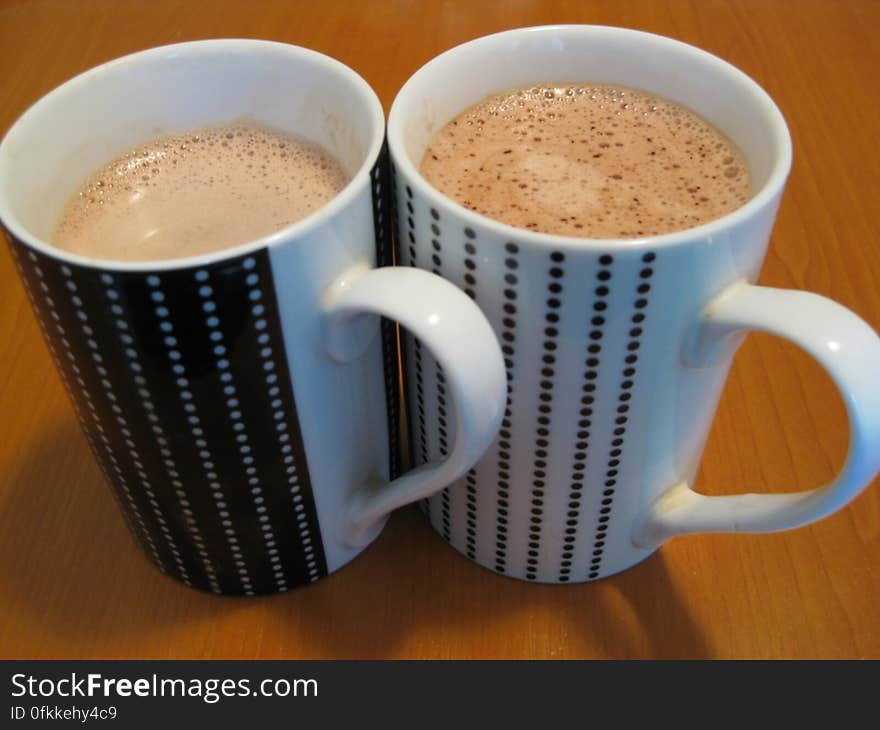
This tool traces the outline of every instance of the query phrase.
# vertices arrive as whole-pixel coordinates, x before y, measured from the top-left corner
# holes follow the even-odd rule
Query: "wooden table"
[[[213,598],[163,578],[136,550],[80,433],[6,251],[0,254],[0,424],[0,658],[597,658],[704,657],[713,658],[880,657],[880,493],[877,483],[848,507],[818,525],[787,533],[761,536],[697,536],[674,540],[648,561],[625,573],[590,585],[534,586],[496,576],[451,551],[410,508],[395,514],[380,540],[350,566],[316,585],[279,596],[255,599]],[[880,109],[875,82],[880,55],[874,34],[880,25],[880,3],[867,0],[651,0],[371,1],[7,0],[0,5],[0,130],[5,130],[28,105],[62,81],[105,60],[150,46],[205,37],[263,37],[316,48],[359,70],[388,107],[404,80],[429,57],[468,39],[505,28],[555,22],[622,25],[674,36],[722,56],[753,76],[777,100],[794,133],[795,162],[761,281],[768,285],[809,289],[841,301],[876,327],[880,324],[880,157],[877,153]],[[803,353],[775,338],[752,335],[737,357],[703,461],[698,487],[709,493],[811,487],[827,481],[842,462],[848,436],[844,409],[827,376]]]

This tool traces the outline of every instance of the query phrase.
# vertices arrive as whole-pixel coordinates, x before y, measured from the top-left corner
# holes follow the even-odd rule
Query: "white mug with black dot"
[[[347,66],[315,52],[285,44],[247,40],[216,40],[156,48],[110,62],[73,79],[39,101],[18,120],[0,144],[0,214],[13,257],[84,432],[136,540],[159,569],[190,586],[220,594],[253,594],[282,591],[319,579],[350,561],[379,533],[390,510],[433,493],[467,471],[496,435],[504,400],[504,366],[498,344],[483,314],[464,294],[441,278],[421,271],[391,268],[390,228],[383,204],[388,192],[382,105],[368,85]],[[350,183],[328,204],[305,219],[263,239],[194,258],[134,263],[97,260],[55,249],[46,242],[68,196],[95,168],[142,141],[244,116],[323,145],[353,175]],[[398,320],[422,338],[446,371],[450,421],[456,426],[446,457],[401,477],[398,473],[398,364],[394,323],[379,316]],[[65,484],[44,485],[62,492]]]
[[[825,517],[849,502],[870,482],[880,466],[880,341],[868,325],[837,303],[810,293],[755,286],[791,161],[790,134],[776,105],[755,82],[727,63],[699,49],[656,35],[611,27],[559,26],[519,29],[478,39],[439,55],[415,73],[398,94],[389,115],[388,140],[396,186],[401,264],[442,275],[465,291],[484,311],[501,343],[507,371],[507,401],[498,438],[480,461],[452,486],[422,503],[431,524],[453,547],[481,565],[507,576],[550,583],[594,580],[634,566],[674,535],[699,532],[770,532],[798,527]],[[432,134],[469,107],[498,92],[530,85],[590,82],[641,89],[691,108],[726,134],[745,152],[756,192],[746,204],[722,218],[688,230],[640,239],[592,240],[549,235],[512,227],[470,211],[431,188],[417,169]],[[761,330],[787,338],[815,357],[839,387],[848,411],[851,433],[846,463],[830,485],[800,493],[706,497],[690,488],[734,352],[747,330]],[[430,464],[449,450],[448,373],[415,336],[403,340],[413,460]]]

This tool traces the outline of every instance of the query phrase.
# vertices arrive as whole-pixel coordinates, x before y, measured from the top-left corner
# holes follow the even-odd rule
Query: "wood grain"
[[[784,534],[760,536],[697,536],[673,540],[654,557],[624,574],[589,585],[533,586],[496,576],[468,562],[443,544],[412,509],[398,512],[379,541],[343,571],[304,590],[260,599],[218,599],[192,591],[160,575],[136,552],[81,435],[6,252],[0,253],[0,424],[0,656],[43,658],[139,657],[150,658],[634,658],[667,657],[748,658],[880,658],[880,492],[876,484],[847,508],[817,525]],[[749,73],[777,100],[792,129],[796,159],[761,280],[768,285],[810,289],[838,300],[877,327],[880,323],[880,158],[876,150],[880,105],[874,82],[880,54],[873,33],[880,25],[880,3],[867,1],[580,0],[300,2],[161,0],[56,0],[0,3],[0,130],[5,130],[27,106],[66,78],[112,57],[159,44],[206,37],[263,37],[304,45],[334,56],[361,72],[388,107],[405,78],[433,55],[468,39],[504,28],[558,22],[622,25],[673,36],[716,53]],[[842,462],[848,434],[843,407],[827,376],[806,355],[777,339],[752,335],[738,355],[704,456],[698,487],[711,494],[809,488],[827,481]]]

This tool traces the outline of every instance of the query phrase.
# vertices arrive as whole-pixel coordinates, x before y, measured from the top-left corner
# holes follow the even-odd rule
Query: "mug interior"
[[[776,194],[783,184],[790,168],[791,146],[788,130],[777,106],[756,82],[730,64],[698,48],[661,36],[627,29],[598,26],[547,26],[507,31],[477,39],[447,51],[426,64],[407,81],[395,99],[388,120],[388,142],[396,165],[437,195],[417,172],[422,156],[433,135],[458,114],[492,94],[514,88],[543,83],[596,83],[625,86],[652,93],[692,109],[727,135],[744,152],[752,176],[754,196],[741,210],[764,203],[763,198]],[[681,234],[668,234],[660,239]]]
[[[382,146],[385,116],[378,98],[362,78],[344,64],[314,51],[276,42],[234,39],[201,41],[159,47],[117,59],[79,75],[43,97],[14,124],[0,145],[0,218],[20,239],[42,248],[70,195],[96,168],[138,144],[155,137],[246,117],[321,145],[340,162],[353,181],[332,202],[293,226],[301,226],[343,203],[348,194],[365,182]],[[240,252],[238,247],[222,252],[225,256]]]

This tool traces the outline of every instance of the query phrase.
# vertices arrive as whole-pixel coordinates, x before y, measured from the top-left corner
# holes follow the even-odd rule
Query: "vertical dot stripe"
[[[216,307],[212,299],[216,285],[207,270],[198,270],[194,276],[204,306],[209,305],[205,325],[212,343],[215,365],[224,384],[223,390],[225,410],[234,432],[239,461],[239,467],[248,486],[260,526],[261,535],[273,575],[272,580],[279,591],[288,589],[286,577],[275,547],[275,539],[263,501],[261,480],[250,456],[251,440],[241,414],[239,398],[240,394],[227,357],[228,352]],[[253,583],[235,531],[230,520],[230,514],[223,490],[215,472],[207,474],[211,488],[225,532],[229,541],[242,586],[246,595],[253,594]],[[202,453],[210,459],[210,451],[206,446]],[[207,461],[206,468],[213,468],[213,464]],[[251,289],[261,294],[259,289]]]
[[[418,417],[418,464],[424,464],[428,462],[428,452],[426,426],[425,399],[424,395],[425,391],[424,383],[421,344],[418,339],[414,338],[414,351],[416,390],[416,397]],[[425,512],[430,520],[431,514],[430,499],[424,499],[421,503]]]
[[[445,457],[448,453],[448,429],[445,378],[441,365],[435,361],[436,396],[437,414],[437,431],[440,457]],[[432,273],[438,276],[443,276],[442,269],[442,247],[440,243],[441,231],[439,224],[439,214],[436,209],[430,208],[431,221],[430,228],[432,234],[431,243],[432,251],[431,255]],[[441,533],[448,543],[451,539],[451,523],[450,494],[448,486],[440,492],[441,516]]]
[[[143,512],[137,505],[127,477],[114,453],[113,447],[108,436],[109,426],[105,428],[105,423],[100,411],[95,404],[95,400],[83,377],[84,373],[80,367],[65,328],[62,324],[60,315],[51,296],[46,296],[50,317],[55,321],[55,328],[65,352],[65,356],[73,373],[73,377],[78,386],[78,392],[84,401],[106,453],[107,459],[145,535],[152,557],[157,564],[162,565],[166,572],[172,573],[167,564],[160,556],[158,548],[152,536],[152,531],[147,528]],[[97,376],[103,378],[107,371],[100,363],[93,363]],[[36,263],[37,260],[32,251],[29,255],[34,264],[37,275],[41,277],[43,269]],[[124,427],[121,433],[127,437],[131,436]],[[84,368],[86,362],[80,360]],[[82,316],[76,318],[82,320]]]
[[[390,236],[392,244],[393,264],[402,264],[398,226],[397,208],[398,196],[397,177],[395,167],[387,151],[387,140],[386,142],[386,156],[388,167],[388,184],[390,187],[389,204],[389,208],[388,212],[390,224]]]
[[[642,324],[646,317],[644,310],[648,305],[647,295],[651,288],[649,281],[653,274],[653,268],[649,265],[657,256],[652,252],[642,255],[642,263],[646,265],[639,272],[640,282],[636,288],[636,297],[630,319],[633,326],[629,329],[625,356],[621,372],[622,380],[618,389],[616,412],[612,430],[611,448],[605,469],[603,488],[603,499],[600,506],[593,543],[593,548],[587,577],[591,580],[600,577],[602,563],[614,500],[614,491],[618,482],[619,469],[624,449],[624,439],[627,428],[628,414],[637,372],[638,352],[643,331]]]
[[[295,516],[303,558],[310,583],[321,577],[314,545],[315,536],[308,523],[300,475],[292,451],[289,432],[294,416],[285,410],[277,381],[275,354],[273,347],[280,347],[279,343],[273,343],[265,327],[264,306],[258,301],[263,298],[259,274],[251,270],[255,267],[252,259],[246,259],[243,263],[244,267],[251,271],[246,278],[250,300],[254,303],[251,309],[252,322],[258,342],[262,347],[260,351],[264,372],[267,397],[272,399],[269,404],[274,410],[272,414],[275,421],[275,434],[291,496],[291,503]],[[246,471],[256,507],[274,577],[280,591],[289,589],[288,583],[262,495],[263,488],[254,466],[250,466]],[[234,387],[233,382],[229,382],[227,388]],[[239,403],[228,403],[233,407],[237,407]]]
[[[383,145],[383,150],[376,164],[371,171],[371,187],[373,205],[377,260],[378,266],[389,265],[393,263],[391,250],[389,246],[390,240],[389,236],[390,230],[387,224],[387,213],[384,201],[384,189],[387,184],[383,170],[387,153]]]
[[[96,409],[92,406],[87,417],[77,398],[78,393],[91,404],[91,397],[85,389],[77,391],[71,383],[71,376],[80,377],[80,370],[69,348],[64,359],[54,345],[55,339],[51,333],[42,306],[43,302],[61,339],[66,341],[65,332],[48,287],[43,279],[45,275],[34,254],[29,253],[30,271],[26,270],[18,248],[10,243],[9,247],[37,320],[76,415],[86,436],[91,450],[108,481],[112,481],[110,461],[112,452]],[[111,492],[131,530],[132,535],[163,573],[169,572],[159,553],[130,490],[120,473],[118,478],[125,500],[119,499],[115,492]],[[38,279],[42,294],[39,298],[30,284],[30,272]],[[103,437],[100,449],[91,435],[92,428]]]
[[[514,362],[516,338],[517,292],[518,277],[514,272],[515,267],[510,266],[504,276],[505,284],[502,292],[504,317],[500,334],[501,346],[505,364],[507,384],[506,390],[507,394],[505,410],[503,415],[499,432],[500,439],[497,454],[496,523],[495,548],[495,570],[503,574],[507,569],[507,550],[510,500],[511,456],[509,449],[512,436]],[[516,244],[509,242],[505,244],[506,260],[515,264],[519,249]]]
[[[587,315],[589,319],[585,365],[582,380],[575,445],[571,473],[562,551],[560,558],[558,578],[561,583],[570,581],[572,560],[575,556],[581,513],[585,471],[587,463],[596,387],[595,383],[599,373],[602,349],[602,328],[605,323],[605,313],[610,292],[607,282],[612,279],[613,256],[605,254],[599,258],[600,267],[596,276],[597,282],[591,308]]]
[[[172,452],[169,448],[169,440],[159,417],[155,412],[153,395],[145,378],[140,374],[143,369],[142,362],[133,338],[128,332],[129,323],[120,316],[116,321],[117,337],[127,356],[136,369],[133,379],[137,387],[141,405],[145,412],[145,416],[152,424],[151,433],[161,455],[167,476],[174,490],[187,532],[199,556],[208,583],[212,592],[219,594],[221,590],[212,560],[208,554],[203,538],[179,473]],[[104,295],[112,302],[111,292],[116,292],[114,277],[106,273],[101,275],[101,282],[104,286]],[[151,282],[158,286],[158,277],[151,277]]]
[[[421,346],[417,339],[415,342],[416,380],[417,405],[419,426],[419,436],[418,440],[419,446],[420,465],[428,462],[428,453],[426,429],[426,421],[424,391],[424,382],[422,360]]]
[[[553,376],[555,372],[548,361],[554,358],[559,332],[555,325],[560,321],[558,311],[560,302],[557,296],[562,290],[562,286],[549,272],[562,269],[550,265],[548,275],[546,309],[544,315],[544,337],[541,347],[544,364],[538,384],[538,413],[535,429],[535,442],[534,459],[532,463],[532,488],[529,518],[528,550],[526,554],[526,580],[536,580],[538,567],[538,559],[541,553],[541,535],[544,512],[544,491],[547,485],[546,481],[550,442],[548,439],[553,409]],[[506,259],[505,266],[509,269],[516,269],[516,260]],[[564,255],[555,250],[551,255],[558,259]]]
[[[476,474],[475,469],[470,469],[465,476],[466,506],[466,523],[465,554],[472,560],[476,559],[477,510],[476,491],[477,487]]]
[[[167,548],[170,552],[177,569],[178,576],[186,585],[192,585],[191,580],[176,540],[171,530],[166,514],[157,498],[153,485],[146,472],[139,448],[131,439],[132,433],[111,383],[107,378],[109,373],[103,365],[104,357],[99,351],[98,342],[88,335],[88,331],[84,329],[83,333],[97,372],[104,387],[104,394],[120,432],[124,436],[130,459]],[[65,285],[68,290],[70,303],[75,307],[77,317],[80,321],[81,327],[90,327],[88,315],[82,307],[82,299],[76,294],[78,287],[72,276],[72,270],[67,265],[61,265],[60,269],[66,280]],[[130,365],[134,370],[140,365]],[[85,383],[80,383],[86,392]]]
[[[295,406],[268,253],[262,250],[246,257],[219,260],[199,271],[206,279],[195,279],[193,269],[133,272],[79,266],[29,249],[10,235],[10,247],[49,348],[89,444],[136,541],[163,572],[192,586],[218,593],[255,593],[278,591],[322,576],[327,570]],[[248,479],[257,475],[262,493],[253,494]],[[201,292],[204,286],[223,295]],[[246,422],[244,432],[232,426]]]
[[[220,477],[216,470],[215,459],[209,444],[203,437],[202,420],[198,412],[198,407],[187,398],[189,383],[187,369],[182,363],[170,310],[163,303],[154,308],[154,315],[159,322],[159,329],[166,334],[163,341],[170,368],[174,374],[179,397],[189,425],[191,438],[199,451],[199,459],[213,499],[227,545],[236,566],[242,591],[247,595],[254,595],[253,587],[235,529],[228,510],[227,499],[221,485]],[[153,300],[160,303],[166,301],[166,294],[156,281],[151,296]],[[212,302],[209,311],[214,312],[215,306]]]
[[[550,443],[549,439],[552,417],[555,353],[557,348],[559,312],[561,306],[562,278],[564,270],[556,264],[564,260],[564,255],[559,251],[550,253],[550,265],[548,269],[547,297],[545,304],[541,378],[539,382],[539,395],[538,414],[536,418],[531,498],[529,514],[526,579],[536,580],[541,547],[542,525],[544,517],[544,502]],[[505,267],[510,271],[515,271],[518,267],[516,260],[508,257],[505,261]]]
[[[440,456],[445,457],[448,453],[446,399],[445,378],[441,367],[437,363],[436,368],[437,390],[437,416]],[[451,538],[450,494],[448,486],[440,492],[442,533],[445,540],[449,542]]]
[[[400,418],[400,396],[398,388],[398,327],[396,323],[386,318],[381,318],[381,330],[383,358],[383,372],[386,397],[386,418],[388,434],[389,464],[389,479],[395,479],[400,473],[400,442],[399,438]]]
[[[126,497],[125,501],[119,498],[114,490],[109,490],[114,499],[120,507],[133,536],[144,551],[151,555],[155,564],[163,573],[168,574],[168,570],[159,557],[154,543],[143,520],[137,512],[135,514],[133,505],[134,501],[130,490],[126,484],[120,481],[123,493]],[[95,441],[88,432],[88,426],[84,419],[79,419],[91,451],[108,483],[114,483],[114,478],[105,456],[100,450]],[[65,384],[72,400],[74,396],[69,385]]]
[[[407,198],[405,202],[407,221],[407,235],[408,243],[407,248],[409,255],[411,266],[418,267],[417,244],[415,236],[414,209],[412,199],[413,197],[411,188],[408,185],[405,189]]]
[[[515,236],[501,238],[493,228],[469,227],[464,221],[453,231],[450,216],[414,188],[408,192],[406,172],[399,171],[398,220],[405,263],[439,275],[461,288],[486,314],[500,343],[508,388],[494,446],[455,485],[431,499],[432,527],[465,556],[496,572],[527,580],[564,583],[597,579],[628,566],[639,556],[622,527],[638,504],[637,495],[617,490],[638,485],[643,429],[658,418],[635,376],[639,357],[649,358],[648,346],[663,349],[662,339],[642,334],[649,296],[657,297],[663,280],[651,270],[655,254],[619,246],[596,252],[578,247],[553,249]],[[407,339],[408,405],[412,412],[411,433],[416,458],[424,435],[429,456],[438,457],[442,411],[448,399],[430,353],[416,353],[414,343]],[[672,296],[667,321],[672,330],[685,323],[684,301]],[[638,374],[649,376],[646,364]],[[420,405],[424,424],[418,423]]]
[[[477,519],[477,475],[476,468],[471,468],[465,476],[466,509],[465,552],[468,558],[476,560],[476,537],[478,528]],[[463,244],[465,269],[464,278],[464,291],[472,300],[477,301],[476,289],[478,285],[476,275],[476,248],[473,242],[473,231],[468,228],[465,232],[465,239]]]
[[[411,419],[411,432],[415,436],[416,429],[414,427],[416,420],[418,425],[416,442],[413,449],[415,466],[429,462],[428,453],[425,402],[425,387],[423,369],[422,347],[420,342],[414,335],[412,339],[415,371],[415,390],[417,419]],[[415,234],[413,195],[410,187],[406,186],[405,190],[407,198],[406,203],[408,249],[411,266],[415,268],[419,267]],[[419,502],[429,521],[431,517],[430,499],[426,499]]]
[[[386,414],[388,433],[388,449],[389,479],[395,479],[400,473],[399,417],[401,405],[398,387],[398,327],[396,322],[382,317],[380,326],[382,343]],[[393,215],[391,215],[391,204],[393,200],[393,187],[389,179],[387,144],[383,144],[382,150],[371,172],[371,184],[376,255],[377,266],[391,266],[396,262],[395,239],[393,235]]]
[[[409,399],[411,374],[409,366],[409,345],[405,331],[398,324],[396,328],[397,342],[397,355],[398,361],[395,368],[399,373],[401,389],[396,381],[398,409],[398,423],[397,428],[398,448],[397,461],[399,470],[403,468],[404,459],[403,446],[407,447],[407,467],[412,468],[415,464],[415,444],[412,436],[413,430],[412,408]],[[388,161],[391,192],[390,199],[390,211],[391,247],[394,264],[401,266],[413,265],[408,249],[405,245],[400,231],[398,211],[400,203],[395,166],[389,155]],[[400,428],[406,426],[407,433],[404,437]]]
[[[245,461],[250,467],[259,467],[262,491],[255,496],[267,500],[257,505],[268,512],[259,512],[260,529],[270,560],[268,567],[285,588],[294,583],[312,582],[327,574],[320,529],[314,505],[308,462],[296,408],[296,383],[292,382],[273,283],[275,279],[267,258],[250,256],[241,261],[245,272],[246,298],[250,303],[242,336],[251,340],[262,377],[248,380],[252,387],[247,398],[241,398],[243,408],[249,407],[254,399],[263,401],[269,425],[252,437]],[[271,513],[274,535],[267,518]]]

